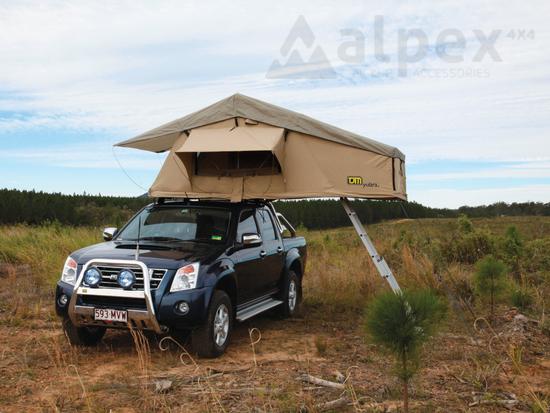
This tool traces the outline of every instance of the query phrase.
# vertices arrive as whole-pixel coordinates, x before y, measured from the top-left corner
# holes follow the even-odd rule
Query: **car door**
[[[258,280],[257,293],[259,295],[266,294],[272,291],[278,287],[280,278],[283,268],[284,263],[283,244],[280,235],[276,229],[271,212],[265,207],[261,207],[256,209],[256,218],[262,238],[263,244],[260,253],[263,257],[262,268],[262,277]]]
[[[232,259],[234,263],[238,285],[238,304],[243,304],[257,297],[257,292],[258,278],[262,277],[263,271],[263,258],[261,254],[263,250],[263,245],[259,245],[240,249],[233,254]],[[253,208],[241,210],[238,221],[235,241],[239,244],[242,240],[242,235],[248,233],[253,233],[260,234],[255,217],[255,210]]]

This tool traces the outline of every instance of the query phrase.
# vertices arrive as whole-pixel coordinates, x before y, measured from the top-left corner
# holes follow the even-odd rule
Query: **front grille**
[[[121,289],[116,279],[116,275],[123,269],[131,269],[134,273],[136,277],[136,281],[132,289],[135,290],[144,290],[143,272],[141,267],[133,266],[100,265],[95,267],[98,268],[102,275],[102,279],[99,285],[100,288],[114,288]],[[157,289],[167,271],[166,269],[149,269],[150,285],[150,289]]]
[[[117,309],[130,309],[147,310],[145,299],[141,298],[116,297],[84,295],[80,296],[82,305],[87,305],[95,307],[99,307]]]

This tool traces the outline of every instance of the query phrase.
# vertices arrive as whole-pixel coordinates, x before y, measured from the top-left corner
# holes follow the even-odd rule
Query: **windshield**
[[[230,217],[230,211],[214,208],[179,206],[159,206],[144,209],[117,235],[116,240],[137,241],[139,231],[139,239],[145,241],[168,242],[175,242],[188,241],[222,243],[226,241]],[[141,222],[141,230],[137,230]]]

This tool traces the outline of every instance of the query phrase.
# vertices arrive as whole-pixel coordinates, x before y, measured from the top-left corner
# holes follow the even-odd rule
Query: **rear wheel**
[[[206,323],[202,326],[192,331],[191,338],[193,351],[201,357],[212,358],[217,357],[223,354],[229,343],[233,325],[233,313],[231,301],[229,297],[224,291],[216,290],[213,295],[209,309]]]
[[[301,290],[301,281],[294,271],[290,270],[287,275],[280,298],[283,302],[281,306],[277,307],[281,316],[285,318],[295,316],[299,311],[302,297]]]
[[[94,346],[101,341],[106,331],[105,327],[79,327],[75,326],[69,318],[65,317],[62,324],[63,330],[70,344],[74,346]]]

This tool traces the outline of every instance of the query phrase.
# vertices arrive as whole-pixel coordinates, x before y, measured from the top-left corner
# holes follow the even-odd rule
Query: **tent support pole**
[[[401,291],[397,281],[387,263],[383,257],[379,255],[375,247],[367,233],[359,218],[346,197],[342,197],[340,200],[354,228],[359,236],[370,256],[376,268],[382,277],[388,282],[394,293],[400,293]]]

